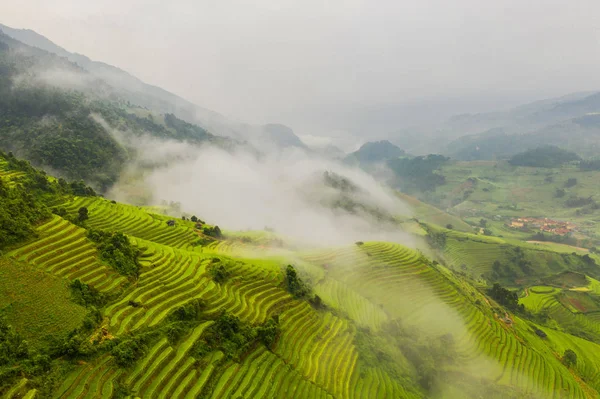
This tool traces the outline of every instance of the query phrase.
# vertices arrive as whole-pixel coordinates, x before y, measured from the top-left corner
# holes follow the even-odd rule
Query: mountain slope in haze
[[[363,164],[384,162],[390,159],[393,159],[405,155],[405,151],[401,149],[387,140],[380,140],[382,141],[368,142],[364,144],[356,151],[350,154],[345,158],[345,162],[352,164]]]
[[[446,153],[454,158],[462,160],[488,160],[505,159],[521,151],[547,145],[552,145],[575,152],[585,157],[596,157],[600,155],[600,113],[590,113],[552,124],[526,134],[509,134],[503,128],[493,129],[481,134],[466,136],[459,138],[448,145]]]
[[[39,48],[65,58],[86,70],[96,77],[105,81],[110,85],[122,96],[134,104],[151,109],[159,113],[172,113],[191,123],[200,123],[210,130],[214,127],[219,126],[216,130],[219,134],[227,136],[229,132],[222,127],[229,124],[225,117],[213,111],[198,106],[176,95],[158,87],[147,84],[123,70],[102,62],[93,61],[84,55],[72,53],[57,45],[45,37],[30,29],[16,29],[0,24],[0,30],[9,36],[29,46]]]
[[[300,148],[306,148],[299,138],[288,128],[282,125],[274,124],[268,124],[264,126],[254,126],[232,120],[214,111],[196,105],[168,91],[156,86],[150,85],[121,69],[105,63],[91,60],[84,55],[72,53],[57,45],[45,37],[29,29],[16,29],[0,24],[0,31],[13,38],[32,47],[38,48],[65,58],[87,71],[95,78],[102,80],[111,86],[111,93],[133,104],[147,108],[159,114],[173,114],[189,123],[196,124],[217,135],[232,137],[240,140],[253,142],[259,145],[266,143],[274,144],[282,148],[293,146]],[[97,89],[86,84],[88,90],[93,89],[97,94]],[[77,89],[82,90],[81,83]]]
[[[547,99],[530,103],[505,111],[476,114],[468,114],[458,115],[450,119],[444,126],[444,130],[454,131],[462,135],[479,133],[490,129],[499,128],[505,129],[507,133],[526,133],[560,121],[582,116],[589,113],[600,111],[600,92],[580,92],[556,98]]]
[[[128,161],[135,160],[137,143],[143,135],[162,140],[186,141],[194,144],[210,143],[228,149],[238,144],[230,139],[215,136],[198,126],[186,122],[171,114],[153,114],[129,103],[117,95],[114,88],[102,80],[91,77],[89,72],[66,59],[40,49],[28,46],[0,32],[0,148],[31,160],[35,165],[43,167],[70,179],[83,179],[103,191],[107,190],[116,180]],[[88,82],[93,89],[84,91],[59,87],[48,81],[48,71],[57,71],[73,80]]]
[[[295,135],[292,129],[287,126],[280,124],[268,124],[263,126],[263,134],[261,140],[274,143],[280,148],[295,147],[300,148],[307,149],[306,145],[301,141],[299,137]]]

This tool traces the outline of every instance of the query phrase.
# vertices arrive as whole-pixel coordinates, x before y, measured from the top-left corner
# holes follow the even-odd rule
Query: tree
[[[486,228],[485,229],[484,227],[483,234],[487,236],[492,236],[493,234],[491,230]]]
[[[89,218],[89,212],[87,208],[85,207],[80,207],[78,211],[78,219],[81,223]]]
[[[453,229],[453,225],[451,224],[447,224],[446,227],[447,229],[452,230]]]
[[[196,223],[198,220],[198,218],[194,215],[189,219],[193,222]]]
[[[563,360],[563,362],[567,367],[576,366],[577,362],[577,355],[574,351],[570,349],[566,349],[564,353]]]
[[[487,220],[483,218],[479,220],[479,226],[483,228],[487,227]]]
[[[298,298],[304,297],[309,292],[308,288],[300,278],[297,274],[295,268],[291,265],[287,265],[286,270],[286,279],[288,291],[294,296]]]
[[[556,198],[561,198],[565,196],[566,192],[563,188],[556,188],[555,195]]]
[[[565,182],[564,187],[566,187],[567,188],[575,186],[578,182],[576,178],[570,178]]]

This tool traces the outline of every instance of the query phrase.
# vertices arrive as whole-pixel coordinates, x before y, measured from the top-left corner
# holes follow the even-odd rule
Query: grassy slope
[[[6,259],[0,258],[0,309],[7,319],[34,347],[40,345],[42,340],[50,336],[61,338],[81,324],[86,313],[86,309],[70,301],[70,292],[65,280],[47,274],[29,265]]]
[[[443,226],[450,224],[456,229],[460,231],[469,232],[473,231],[472,227],[457,217],[449,214],[431,205],[425,203],[413,197],[403,193],[397,193],[399,198],[410,206],[416,218],[423,222]]]

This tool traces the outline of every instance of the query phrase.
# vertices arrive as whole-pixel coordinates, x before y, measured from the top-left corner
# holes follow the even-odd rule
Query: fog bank
[[[157,205],[167,201],[179,202],[183,212],[196,215],[209,223],[217,224],[226,229],[239,230],[273,228],[277,233],[313,245],[326,245],[347,244],[359,240],[389,240],[409,244],[409,238],[396,227],[376,220],[370,214],[363,212],[350,213],[330,206],[340,196],[340,191],[325,184],[323,177],[325,171],[333,172],[351,181],[359,189],[351,195],[353,201],[392,215],[409,215],[409,210],[389,189],[385,188],[364,172],[308,154],[299,149],[288,149],[276,154],[258,157],[242,150],[231,152],[207,145],[200,147],[178,143],[164,142],[145,145],[141,139],[138,150],[138,161],[131,165],[132,172],[114,187],[108,196],[121,200],[127,200],[132,191],[132,174],[136,176],[136,187],[142,186],[148,193],[151,203]],[[139,165],[153,159],[160,163],[151,169],[140,170]]]

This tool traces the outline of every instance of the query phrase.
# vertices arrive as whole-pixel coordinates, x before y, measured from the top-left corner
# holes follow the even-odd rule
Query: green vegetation
[[[287,289],[294,297],[298,298],[302,298],[306,296],[310,293],[310,289],[300,278],[297,273],[296,269],[291,265],[287,265],[285,272],[285,278]]]
[[[520,166],[551,168],[559,167],[565,163],[575,161],[579,161],[580,157],[575,153],[553,146],[545,146],[528,150],[515,155],[508,161],[511,165]]]
[[[127,237],[121,232],[112,233],[99,230],[89,229],[87,237],[98,244],[98,250],[101,258],[118,272],[123,275],[137,277],[139,273],[140,266],[138,261],[139,251],[132,245]],[[82,207],[79,211],[80,219],[81,220],[82,209],[85,209],[86,221],[88,217],[87,209]]]
[[[409,193],[417,191],[424,192],[434,190],[439,186],[445,184],[445,176],[437,171],[450,159],[441,155],[430,154],[426,156],[420,156],[412,158],[397,158],[388,161],[388,165],[395,175],[394,185],[401,188],[405,192]]]
[[[494,299],[500,304],[513,311],[525,309],[523,305],[519,309],[518,297],[517,293],[509,290],[500,286],[501,284],[495,283],[489,291],[489,295]]]
[[[344,162],[351,164],[357,163],[364,167],[371,163],[375,163],[382,162],[400,157],[405,155],[404,151],[395,145],[386,140],[374,142],[368,142],[364,144],[356,151],[345,158]]]

